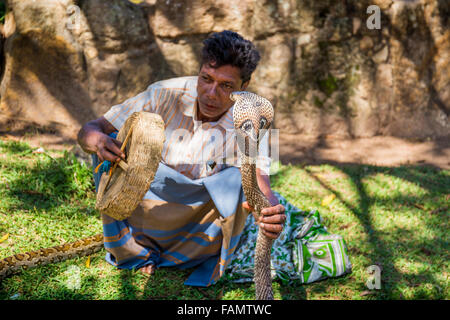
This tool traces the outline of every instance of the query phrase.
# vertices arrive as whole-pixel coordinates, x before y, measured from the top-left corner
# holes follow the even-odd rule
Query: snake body
[[[243,191],[248,202],[259,215],[263,208],[272,206],[257,185],[256,168],[255,155],[250,150],[257,150],[259,142],[261,131],[269,127],[273,119],[273,109],[269,101],[251,92],[233,92],[230,97],[234,102],[233,117],[238,139],[238,143],[241,157],[241,170]],[[0,280],[23,269],[59,262],[69,259],[93,254],[103,248],[103,233],[65,244],[24,253],[20,253],[0,260]],[[255,261],[254,278],[257,300],[268,300],[273,299],[270,266],[270,255],[272,240],[259,231],[255,251]],[[154,138],[153,143],[158,144],[155,149],[161,149],[163,141],[158,141]],[[153,166],[155,172],[158,166]]]
[[[93,236],[77,240],[73,242],[48,248],[41,249],[24,253],[20,253],[0,260],[0,281],[4,278],[25,269],[48,264],[60,262],[69,259],[90,255],[97,252],[103,248],[103,234],[100,233]]]

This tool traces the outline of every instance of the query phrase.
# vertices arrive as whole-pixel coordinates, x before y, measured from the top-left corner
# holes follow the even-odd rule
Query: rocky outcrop
[[[270,99],[276,107],[276,126],[286,132],[307,135],[328,135],[352,137],[365,137],[377,135],[391,135],[401,137],[433,137],[449,135],[450,89],[450,36],[449,21],[450,3],[445,0],[412,0],[406,1],[378,0],[367,1],[313,0],[149,0],[145,1],[103,0],[7,0],[9,11],[5,20],[4,69],[0,90],[2,114],[12,116],[19,116],[44,124],[51,122],[63,123],[68,132],[74,132],[85,122],[101,115],[112,105],[119,103],[143,90],[152,82],[169,77],[197,74],[199,67],[199,57],[203,39],[212,31],[234,30],[255,42],[262,54],[262,60],[252,79],[251,90]],[[370,29],[372,13],[366,11],[374,3],[380,10],[380,29]]]

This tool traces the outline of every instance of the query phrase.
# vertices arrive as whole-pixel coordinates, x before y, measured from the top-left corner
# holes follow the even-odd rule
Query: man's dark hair
[[[217,68],[226,65],[231,65],[240,68],[241,72],[241,78],[243,82],[250,80],[251,75],[256,68],[260,59],[260,55],[253,43],[245,39],[237,33],[229,30],[224,30],[224,31],[214,33],[203,41],[204,46],[202,52],[202,65],[208,63],[212,68]]]

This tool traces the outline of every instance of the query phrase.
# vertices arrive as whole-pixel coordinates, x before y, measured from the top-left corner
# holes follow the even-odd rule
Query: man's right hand
[[[125,160],[125,153],[121,151],[120,146],[121,148],[122,142],[98,131],[98,141],[96,144],[96,153],[100,161],[102,162],[106,160],[113,162],[119,161],[120,159]]]
[[[117,129],[103,117],[101,117],[85,124],[80,130],[78,134],[78,142],[84,151],[90,153],[96,153],[100,161],[102,162],[106,160],[113,162],[119,161],[121,159],[125,160],[125,154],[120,149],[122,144],[120,141],[109,136],[110,133],[114,132]]]

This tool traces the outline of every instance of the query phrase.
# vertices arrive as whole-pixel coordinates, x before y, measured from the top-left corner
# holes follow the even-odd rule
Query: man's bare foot
[[[139,269],[144,273],[150,275],[154,274],[155,270],[155,268],[154,264],[150,264],[145,266]]]

